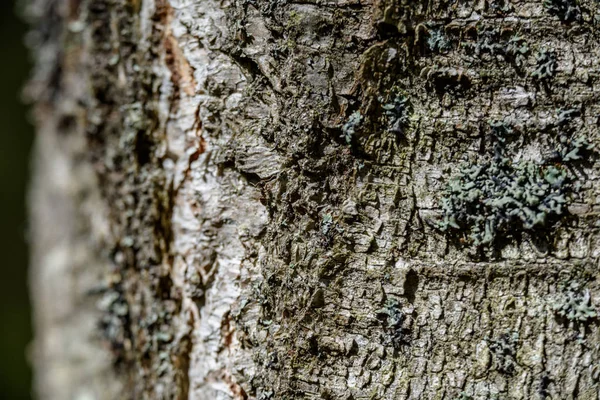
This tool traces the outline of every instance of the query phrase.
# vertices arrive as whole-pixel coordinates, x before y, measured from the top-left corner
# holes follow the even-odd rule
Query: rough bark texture
[[[29,91],[37,105],[38,135],[31,200],[33,249],[32,294],[36,307],[36,390],[44,399],[543,399],[599,399],[600,337],[594,309],[600,293],[598,278],[600,189],[595,155],[587,143],[599,143],[600,3],[590,0],[481,1],[439,0],[309,1],[123,0],[37,0],[29,5],[36,28],[30,38],[38,64]],[[466,207],[457,222],[443,226],[447,185],[466,162],[475,165],[491,161],[500,148],[510,167],[529,162],[545,174],[555,167],[570,178],[563,211],[549,213],[544,224],[510,223],[495,227],[492,214],[472,215],[488,198]],[[479,236],[464,218],[480,218],[487,230]]]

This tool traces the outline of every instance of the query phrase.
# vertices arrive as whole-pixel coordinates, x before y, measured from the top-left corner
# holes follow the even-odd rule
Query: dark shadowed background
[[[21,100],[21,90],[29,74],[29,57],[22,41],[27,28],[21,19],[16,16],[15,0],[0,0],[0,47],[2,58],[0,63],[0,246],[2,271],[0,275],[0,399],[30,399],[31,374],[26,355],[26,350],[31,341],[31,316],[27,284],[28,255],[25,240],[27,226],[25,196],[28,180],[30,158],[29,154],[32,138],[32,127],[28,120],[28,109]]]

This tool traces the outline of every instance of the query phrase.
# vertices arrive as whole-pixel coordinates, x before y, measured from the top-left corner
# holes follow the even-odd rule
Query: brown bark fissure
[[[155,68],[160,65],[162,55],[166,53],[167,65],[172,66],[175,50],[169,37],[169,20],[171,11],[167,2],[157,2],[150,16],[151,28],[145,32],[141,30],[142,18],[149,17],[140,14],[141,8],[126,2],[93,1],[87,4],[89,12],[87,24],[97,28],[92,34],[89,51],[94,63],[90,71],[94,104],[89,118],[98,118],[99,124],[89,124],[96,130],[89,133],[91,151],[96,151],[98,169],[106,201],[111,205],[113,234],[116,241],[112,256],[116,267],[118,286],[128,308],[127,319],[123,322],[125,335],[121,337],[108,337],[114,348],[123,349],[122,364],[116,366],[128,375],[131,386],[128,396],[132,398],[187,398],[189,387],[188,373],[191,344],[189,333],[173,331],[173,319],[181,310],[181,296],[169,275],[174,261],[170,251],[173,235],[171,223],[174,204],[173,182],[169,183],[157,150],[164,141],[164,121],[159,121],[158,90],[162,77],[156,75]],[[176,103],[179,89],[176,85],[171,102]]]

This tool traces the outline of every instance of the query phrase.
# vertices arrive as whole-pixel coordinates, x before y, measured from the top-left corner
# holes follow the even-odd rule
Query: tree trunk
[[[590,0],[433,0],[315,1],[117,0],[32,0],[29,6],[35,28],[29,37],[37,63],[28,93],[35,100],[38,134],[30,202],[33,252],[31,291],[35,306],[36,338],[34,348],[37,393],[41,399],[538,399],[599,399],[600,339],[594,304],[600,294],[597,265],[600,254],[598,160],[592,144],[597,143],[600,111],[599,53],[600,3]]]

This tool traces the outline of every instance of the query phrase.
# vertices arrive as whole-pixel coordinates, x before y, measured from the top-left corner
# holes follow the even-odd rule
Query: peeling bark
[[[506,1],[316,1],[296,2],[188,0],[38,0],[29,5],[35,29],[30,37],[37,62],[28,93],[35,100],[38,132],[31,206],[33,253],[31,285],[36,311],[36,388],[40,398],[57,399],[471,399],[598,398],[600,337],[595,312],[598,293],[597,156],[571,147],[576,136],[598,145],[598,88],[600,5],[592,0]],[[442,230],[444,189],[465,162],[475,166],[498,156],[499,140],[510,167],[527,162],[545,172],[552,165],[570,178],[564,209],[533,229],[510,220],[488,243],[473,245],[473,227]],[[503,120],[511,136],[498,138],[488,123]]]

